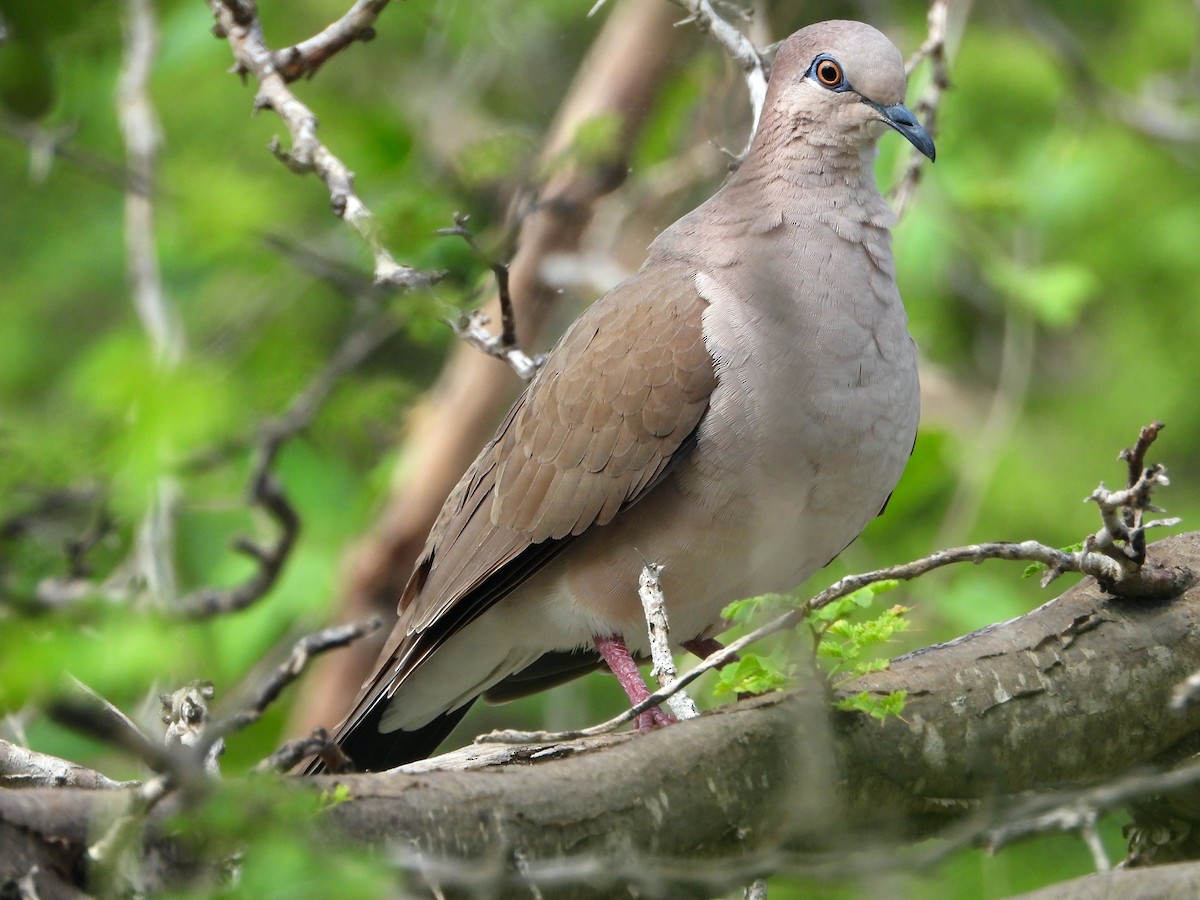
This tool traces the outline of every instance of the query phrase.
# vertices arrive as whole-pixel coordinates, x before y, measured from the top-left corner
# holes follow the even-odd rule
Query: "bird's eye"
[[[816,79],[824,86],[833,88],[841,85],[844,78],[841,66],[834,59],[826,58],[818,60],[814,68]]]

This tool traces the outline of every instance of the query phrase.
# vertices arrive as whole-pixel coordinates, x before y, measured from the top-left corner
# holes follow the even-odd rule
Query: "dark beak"
[[[905,137],[915,148],[932,161],[934,161],[936,153],[934,142],[927,130],[920,124],[912,112],[903,104],[884,106],[865,99],[863,100],[874,108],[882,115],[884,123],[888,125]]]

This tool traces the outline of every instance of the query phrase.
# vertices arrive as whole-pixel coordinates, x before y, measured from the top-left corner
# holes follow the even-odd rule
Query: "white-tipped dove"
[[[792,588],[843,550],[884,506],[913,447],[919,412],[917,357],[895,281],[889,229],[895,217],[877,189],[873,168],[877,139],[892,129],[933,160],[934,142],[903,103],[906,79],[902,55],[881,32],[858,22],[829,20],[788,37],[777,53],[758,130],[744,162],[712,198],[658,235],[641,270],[596,301],[568,330],[449,497],[401,598],[395,629],[335,738],[360,770],[379,770],[429,755],[479,696],[502,700],[556,684],[607,663],[635,704],[648,695],[634,660],[648,653],[647,630],[638,596],[638,576],[647,562],[659,563],[672,635],[678,645],[706,654],[723,626],[721,611],[733,599]],[[666,720],[656,710],[638,721],[643,729]]]

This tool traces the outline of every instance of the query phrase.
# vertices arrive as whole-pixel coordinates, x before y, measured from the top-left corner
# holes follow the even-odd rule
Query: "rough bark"
[[[613,896],[617,886],[637,882],[645,893],[670,884],[669,896],[706,895],[779,863],[781,853],[810,854],[824,846],[885,846],[987,814],[994,819],[1013,795],[1081,787],[1116,778],[1167,753],[1200,731],[1200,708],[1172,712],[1171,693],[1200,666],[1200,586],[1172,600],[1150,602],[1112,599],[1086,578],[1057,599],[1020,618],[899,658],[890,669],[846,684],[841,692],[906,689],[910,694],[903,718],[880,723],[856,713],[825,714],[827,698],[813,689],[764,696],[645,735],[619,735],[534,747],[483,746],[389,773],[295,780],[296,790],[348,786],[350,799],[325,813],[331,828],[356,842],[403,849],[407,860],[452,894],[456,879],[502,878],[540,877],[543,896]],[[78,855],[91,823],[121,800],[124,790],[60,789],[0,790],[0,878],[18,880],[33,861],[76,886],[83,868]],[[1200,532],[1165,539],[1149,548],[1158,563],[1200,573]],[[150,852],[164,839],[150,829]]]

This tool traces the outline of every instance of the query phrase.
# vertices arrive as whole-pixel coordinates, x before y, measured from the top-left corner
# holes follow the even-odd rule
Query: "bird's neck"
[[[818,146],[802,128],[780,134],[780,123],[768,120],[763,123],[744,162],[713,197],[662,233],[651,248],[651,255],[666,254],[677,258],[702,260],[715,266],[728,254],[732,263],[745,248],[743,238],[794,228],[826,228],[861,245],[880,271],[894,271],[891,252],[890,229],[896,217],[878,189],[873,169],[875,146],[844,143]]]
[[[730,179],[729,187],[761,188],[772,198],[777,196],[784,201],[795,194],[796,202],[821,204],[825,201],[818,196],[825,191],[849,192],[849,202],[872,206],[882,205],[874,173],[876,150],[874,142],[849,141],[802,119],[791,119],[779,114],[771,115],[768,111],[759,127],[743,163]],[[789,184],[798,187],[797,191],[786,188]]]

